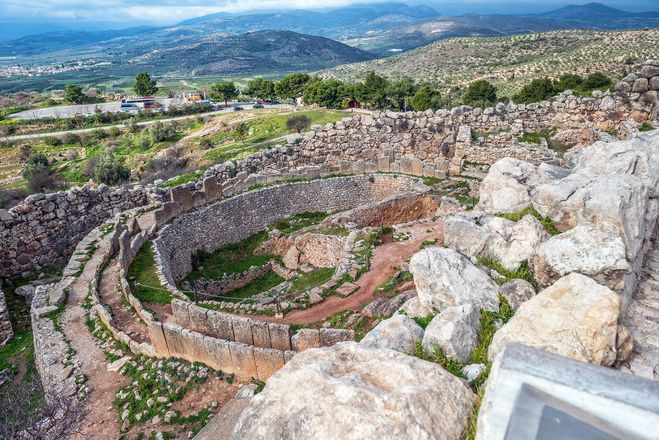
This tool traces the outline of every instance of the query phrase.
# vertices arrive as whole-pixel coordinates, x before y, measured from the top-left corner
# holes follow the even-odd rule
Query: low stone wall
[[[1,289],[0,291],[0,346],[5,345],[13,336],[13,331],[11,323],[10,316],[8,311],[4,293]]]
[[[226,275],[220,279],[216,280],[210,279],[200,279],[190,282],[190,288],[199,296],[205,296],[209,297],[220,296],[224,294],[243,287],[253,281],[265,275],[272,270],[272,264],[269,262],[261,266],[253,268],[245,272]]]
[[[86,187],[50,194],[37,194],[29,197],[11,210],[0,210],[0,277],[48,267],[63,268],[67,263],[69,258],[79,241],[93,229],[115,214],[147,203],[147,191],[140,187],[111,190],[103,185],[97,190]]]
[[[162,275],[161,282],[175,292],[175,283],[185,277],[191,270],[191,255],[200,250],[211,252],[227,244],[238,242],[266,228],[277,220],[306,212],[321,211],[335,211],[353,208],[374,200],[379,200],[391,195],[411,191],[424,191],[426,187],[416,179],[405,176],[393,175],[359,175],[361,176],[339,177],[278,185],[252,191],[214,203],[197,210],[181,215],[163,228],[154,242],[157,262]]]

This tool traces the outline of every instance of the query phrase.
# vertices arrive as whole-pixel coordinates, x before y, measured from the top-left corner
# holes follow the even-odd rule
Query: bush
[[[597,72],[589,75],[584,79],[583,83],[583,87],[584,91],[601,90],[606,90],[612,87],[613,84],[610,78],[603,73]]]
[[[164,124],[159,121],[152,125],[149,129],[149,133],[154,144],[165,141],[170,140],[175,136],[176,132],[174,128],[171,124]]]
[[[298,134],[310,124],[310,119],[306,115],[300,114],[302,115],[293,115],[287,119],[286,124],[287,129],[296,131]]]
[[[47,174],[50,174],[49,161],[43,153],[38,152],[30,155],[24,168],[22,172],[22,176],[27,180],[30,180],[33,176],[47,172]]]
[[[497,99],[497,88],[486,80],[478,80],[469,85],[469,86],[462,98],[464,104],[469,105],[490,105],[496,103]]]
[[[96,182],[103,183],[110,185],[114,185],[127,180],[130,176],[130,170],[113,155],[107,154],[99,159],[97,164],[93,169],[93,178]]]
[[[547,78],[540,79],[534,79],[531,83],[524,86],[517,95],[514,96],[514,101],[518,103],[534,103],[547,100],[554,96],[557,92],[553,82]]]

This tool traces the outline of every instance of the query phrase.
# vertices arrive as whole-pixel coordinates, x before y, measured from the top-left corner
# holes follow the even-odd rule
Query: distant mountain
[[[184,45],[156,51],[135,57],[113,67],[113,70],[119,69],[132,72],[147,70],[156,74],[206,76],[244,76],[283,73],[297,71],[311,71],[348,63],[373,59],[375,55],[326,38],[287,31],[258,31],[241,35],[222,36],[218,35],[205,38],[194,44]]]
[[[659,27],[659,11],[639,12],[628,12],[618,9],[612,8],[600,3],[595,2],[582,5],[569,5],[562,8],[544,13],[533,15],[536,17],[555,21],[581,27],[600,29],[623,29],[653,27]]]

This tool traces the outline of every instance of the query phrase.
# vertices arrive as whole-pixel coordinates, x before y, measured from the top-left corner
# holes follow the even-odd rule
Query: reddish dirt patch
[[[376,247],[371,262],[371,267],[369,271],[361,276],[357,283],[360,288],[347,298],[332,296],[315,306],[305,310],[294,311],[282,318],[249,315],[253,318],[271,322],[275,322],[287,324],[307,324],[321,321],[338,312],[349,310],[359,311],[363,306],[376,298],[374,292],[398,271],[398,265],[419,251],[419,247],[424,240],[436,238],[440,244],[443,240],[443,220],[437,220],[410,225],[399,230],[411,233],[411,239],[404,241],[393,242],[390,236],[385,237],[382,244]],[[426,232],[432,228],[432,232]]]

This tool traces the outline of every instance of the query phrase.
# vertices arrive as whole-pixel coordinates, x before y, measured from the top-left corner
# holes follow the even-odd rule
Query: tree
[[[67,102],[75,104],[81,104],[87,102],[87,96],[83,92],[82,88],[80,86],[73,84],[67,84],[65,88],[65,93],[64,91],[63,99]]]
[[[579,75],[573,74],[566,74],[561,76],[558,81],[555,81],[554,86],[556,92],[562,92],[566,90],[580,90],[582,86],[583,81],[583,77]]]
[[[215,101],[224,101],[225,105],[228,105],[228,101],[236,98],[239,94],[238,90],[233,82],[227,82],[225,81],[220,83],[214,84],[211,87],[209,95]]]
[[[316,78],[308,82],[304,90],[304,101],[308,104],[316,104],[330,108],[341,108],[345,96],[344,83],[336,79],[324,80]]]
[[[295,130],[298,134],[311,123],[310,118],[305,115],[299,114],[301,115],[294,115],[288,118],[286,124],[287,129],[291,130]]]
[[[532,103],[546,100],[554,96],[557,92],[553,82],[549,78],[533,79],[531,82],[523,87],[518,94],[513,97],[514,101],[520,103]]]
[[[387,97],[388,80],[384,77],[377,75],[374,71],[370,71],[366,74],[361,93],[362,93],[361,100],[375,108],[386,108],[388,100]]]
[[[601,90],[605,90],[613,86],[611,79],[603,73],[599,72],[595,72],[587,76],[584,80],[582,84],[584,91]]]
[[[249,81],[245,90],[244,93],[250,96],[260,99],[267,100],[274,99],[276,95],[275,90],[275,85],[273,81],[260,78],[256,78]]]
[[[244,143],[249,133],[249,125],[245,122],[240,122],[236,127],[234,131],[234,134],[236,138]]]
[[[477,80],[469,85],[469,86],[462,98],[465,105],[490,105],[496,103],[497,99],[496,91],[497,92],[496,87],[486,80]]]
[[[386,94],[391,104],[391,106],[400,111],[406,111],[409,107],[410,98],[415,94],[416,88],[412,80],[408,78],[403,78],[401,79],[389,82],[389,83],[386,89]]]
[[[287,75],[275,84],[275,91],[277,96],[283,99],[294,99],[298,97],[303,96],[305,85],[309,82],[311,78],[308,74],[300,73],[294,73]]]
[[[436,110],[441,107],[441,97],[439,91],[429,86],[423,86],[417,90],[417,91],[411,99],[411,104],[412,108],[416,111],[424,111],[428,109]]]
[[[130,177],[130,170],[113,155],[111,154],[106,154],[98,160],[98,162],[92,171],[93,178],[96,182],[103,183],[110,185],[115,185],[126,180]]]
[[[156,80],[153,80],[149,74],[145,72],[137,73],[133,87],[133,91],[139,96],[148,96],[157,94],[158,89],[156,85]]]
[[[22,172],[22,176],[27,180],[29,180],[35,175],[42,173],[47,170],[49,174],[49,168],[50,164],[46,156],[43,153],[37,152],[30,155],[24,168]]]

